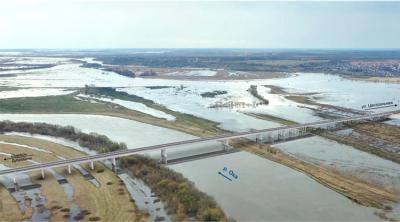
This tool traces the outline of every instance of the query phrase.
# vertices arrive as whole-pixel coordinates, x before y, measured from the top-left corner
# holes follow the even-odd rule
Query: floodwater
[[[103,135],[107,135],[112,140],[126,143],[130,149],[146,146],[169,142],[175,142],[180,140],[191,139],[195,138],[195,137],[175,131],[138,122],[120,118],[94,115],[62,114],[0,114],[0,120],[22,121],[33,122],[44,122],[53,124],[57,124],[65,126],[69,125],[81,130],[86,133],[96,132]]]
[[[389,187],[400,187],[400,164],[393,162],[365,152],[360,151],[349,146],[330,140],[316,136],[285,142],[273,145],[275,147],[283,151],[300,159],[314,163],[321,164],[340,170],[342,172],[347,172],[357,176],[363,179]]]
[[[239,220],[284,220],[378,220],[373,214],[374,209],[363,207],[314,181],[305,175],[291,169],[258,157],[245,152],[241,152],[232,154],[170,166],[192,181],[203,191],[213,196],[226,212],[231,216]],[[128,120],[99,116],[77,115],[58,115],[0,115],[1,119],[9,119],[13,121],[23,121],[46,122],[56,124],[75,126],[85,132],[95,132],[107,135],[114,140],[127,143],[133,149],[143,144],[150,145],[193,138],[192,136],[178,132]],[[225,166],[235,171],[239,177],[238,181],[230,182],[217,174]],[[148,136],[160,128],[164,131],[152,135],[161,135],[157,141]],[[219,144],[208,144],[208,149],[221,149]]]
[[[74,197],[74,190],[72,186],[68,183],[64,183],[59,185],[62,187],[63,187],[65,193],[68,201],[69,201],[71,205],[69,211],[69,217],[68,221],[72,222],[73,221],[77,221],[74,219],[81,211],[81,210],[74,200],[73,195]],[[55,171],[51,169],[48,169],[56,180],[63,180],[66,178],[64,177]]]
[[[165,209],[163,201],[159,201],[158,197],[153,194],[148,186],[140,180],[133,178],[126,173],[118,175],[120,179],[124,182],[131,196],[135,201],[135,203],[141,211],[149,213],[150,220],[155,221],[163,217],[165,222],[171,221],[171,220]],[[78,143],[61,138],[54,137],[34,134],[33,135],[25,133],[6,133],[9,135],[15,135],[36,138],[46,140],[73,148],[86,153],[90,155],[97,153],[81,146]],[[80,209],[78,205],[74,202],[73,197],[73,187],[68,183],[64,183],[59,186],[62,186],[67,196],[67,200],[71,202],[69,221],[75,221],[74,217],[80,213]],[[55,179],[58,180],[65,179],[62,175],[58,174],[55,170],[50,169],[47,171],[51,172]],[[85,169],[78,165],[72,165],[83,175],[88,174],[88,173]],[[101,186],[95,178],[88,181],[97,187]],[[111,169],[111,161],[103,161],[107,167]],[[9,186],[11,187],[14,185],[10,182]],[[65,159],[62,157],[58,156],[59,159]]]
[[[50,211],[42,207],[47,201],[45,197],[41,193],[41,188],[32,188],[34,189],[22,190],[16,191],[11,193],[11,194],[17,202],[19,207],[21,211],[25,211],[32,206],[33,211],[32,215],[30,219],[25,221],[47,221],[50,215]],[[19,174],[15,176],[15,178],[17,183],[20,187],[24,186],[33,185],[29,176],[25,174]],[[12,178],[8,176],[0,176],[0,182],[7,188],[15,188],[14,183]],[[4,165],[0,164],[0,170],[9,168]],[[27,201],[24,200],[31,200]]]
[[[94,115],[60,114],[0,114],[0,120],[9,120],[17,122],[21,121],[32,122],[44,122],[52,124],[57,124],[65,126],[69,125],[81,130],[86,133],[90,133],[93,132],[108,136],[111,140],[126,143],[129,149],[133,149],[141,147],[185,140],[198,138],[187,134],[172,130],[155,126],[121,118]],[[222,149],[222,145],[218,143],[207,143],[205,144],[195,145],[188,147],[179,147],[167,153],[170,158],[177,158],[192,154],[197,154],[205,152],[213,151]],[[75,148],[80,145],[57,137],[57,143],[61,142],[65,145]],[[158,151],[146,153],[149,155],[154,156],[160,156],[160,152]],[[49,138],[45,136],[38,135],[34,135],[34,137],[54,140],[54,138]],[[92,155],[93,152],[82,150]]]
[[[79,63],[71,62],[64,58],[57,66],[46,69],[33,70],[28,74],[23,73],[12,76],[0,78],[0,86],[17,87],[52,87],[56,88],[71,87],[82,87],[86,84],[107,87],[120,87],[120,90],[152,100],[173,110],[190,114],[218,122],[221,128],[234,131],[243,131],[251,129],[259,129],[277,126],[278,124],[267,121],[260,120],[247,116],[240,112],[255,112],[275,115],[299,122],[309,122],[318,120],[309,109],[299,107],[297,103],[285,99],[281,96],[270,94],[268,89],[263,85],[275,85],[287,88],[290,92],[307,93],[317,93],[315,99],[320,102],[357,109],[361,109],[362,105],[391,101],[396,103],[400,103],[400,84],[377,83],[349,80],[336,75],[313,73],[299,73],[290,75],[286,78],[255,80],[218,81],[199,81],[131,78],[119,75],[115,73],[91,68],[82,68]],[[257,92],[271,102],[267,105],[254,106],[254,102],[260,102],[247,91],[251,85],[257,85]],[[216,90],[222,90],[228,93],[212,98],[202,97],[202,93],[209,92]],[[223,108],[209,108],[214,104],[231,102],[245,105]],[[166,88],[146,88],[149,86],[169,86]],[[14,92],[5,92],[4,96],[9,96],[8,94]],[[94,60],[89,57],[82,60]],[[377,112],[386,110],[378,108]],[[38,89],[29,88],[33,91]]]
[[[354,175],[366,181],[399,191],[400,183],[400,164],[387,160],[371,154],[354,149],[353,147],[342,144],[320,137],[315,136],[307,138],[276,144],[273,146],[283,151],[300,159],[310,162],[324,165],[349,174]],[[393,211],[387,215],[396,218],[400,218],[400,204],[391,204]]]
[[[162,218],[167,222],[171,221],[170,217],[166,212],[164,203],[162,202],[152,193],[150,188],[142,181],[132,177],[125,173],[123,174],[119,174],[120,179],[124,182],[131,196],[135,201],[135,203],[139,210],[149,213],[150,221],[157,221],[157,219]]]
[[[303,93],[315,92],[318,93],[319,101],[324,103],[346,107],[356,109],[361,109],[361,106],[371,104],[383,102],[392,102],[398,104],[400,103],[400,84],[390,83],[378,83],[362,81],[355,81],[344,78],[337,75],[333,75],[318,73],[297,73],[299,74],[293,75],[289,78],[275,79],[271,80],[270,84],[288,88],[290,92]],[[397,107],[390,107],[392,108],[374,110],[375,112],[379,112],[397,109]]]
[[[15,132],[11,132],[9,133],[4,133],[7,135],[12,135],[29,137],[46,140],[52,142],[57,143],[64,146],[70,147],[77,150],[85,153],[89,155],[93,155],[97,153],[96,152],[87,148],[83,147],[80,146],[78,142],[72,141],[62,138],[36,134],[23,133]]]
[[[62,186],[67,198],[71,205],[69,211],[69,217],[68,221],[71,222],[77,221],[75,219],[75,218],[81,211],[79,207],[75,202],[73,198],[74,192],[73,187],[68,183],[67,183],[60,184],[61,188]],[[57,181],[61,180],[65,180],[65,177],[55,171],[56,170],[51,169],[47,169]],[[28,160],[34,164],[38,164],[38,162],[32,160]]]
[[[79,67],[79,64],[69,64],[65,62],[52,68],[33,71],[28,75],[20,75],[0,78],[0,85],[19,87],[82,87],[86,84],[93,84],[97,86],[120,87],[118,90],[137,95],[152,100],[173,110],[194,115],[218,122],[221,128],[232,131],[244,131],[274,127],[278,124],[249,117],[241,112],[255,112],[275,115],[298,122],[311,122],[319,119],[313,112],[279,95],[270,94],[268,89],[262,85],[275,85],[287,88],[290,92],[303,93],[318,93],[314,99],[324,103],[359,109],[363,105],[391,101],[399,104],[400,84],[374,83],[348,80],[339,76],[323,74],[295,74],[287,78],[260,80],[228,81],[190,81],[131,78],[124,77],[111,72]],[[374,209],[360,206],[298,172],[247,153],[241,152],[228,155],[175,165],[171,167],[193,181],[202,190],[214,196],[228,214],[239,220],[324,220],[378,220],[373,214]],[[0,115],[0,119],[10,119],[14,121],[33,121],[75,126],[85,132],[95,132],[106,135],[113,140],[126,143],[130,149],[163,143],[196,138],[189,135],[171,130],[119,118],[89,115]],[[310,138],[304,141],[278,144],[277,147],[293,155],[305,157],[309,160],[323,162],[347,170],[352,170],[368,178],[384,178],[385,182],[396,184],[397,166],[364,154],[347,146],[335,145],[328,141],[314,141]],[[169,157],[179,156],[183,153],[221,149],[220,144],[214,143],[185,148],[178,148],[174,151],[168,152]],[[258,100],[247,91],[251,85],[257,85],[259,93],[270,101],[269,105],[253,106]],[[238,180],[230,182],[216,173],[225,166],[231,168],[240,176]],[[202,98],[201,93],[224,89],[228,93],[212,98]],[[242,105],[223,108],[209,108],[216,104],[223,104],[227,102]],[[157,89],[145,86],[170,86]],[[374,110],[378,112],[391,109],[392,108]],[[160,155],[155,152],[148,155]]]
[[[312,220],[337,221],[344,220],[348,221],[359,220],[364,221],[377,219],[373,214],[374,209],[361,206],[325,187],[301,173],[286,167],[245,152],[231,154],[169,166],[173,169],[181,173],[195,183],[198,188],[214,197],[228,215],[240,221],[288,220],[305,221]],[[218,174],[224,167],[234,171],[238,178],[231,181],[228,180]]]
[[[396,115],[392,115],[390,118],[390,120],[384,122],[391,125],[400,126],[400,114],[394,114]]]
[[[129,109],[139,111],[150,115],[156,117],[165,119],[169,121],[174,121],[177,119],[173,116],[166,113],[149,107],[144,104],[136,102],[129,101],[118,99],[111,99],[106,97],[90,96],[82,94],[79,94],[78,97],[86,99],[94,99],[99,100],[104,102],[113,103],[126,108]]]

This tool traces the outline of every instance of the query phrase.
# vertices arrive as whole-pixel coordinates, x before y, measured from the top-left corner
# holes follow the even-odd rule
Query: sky
[[[206,1],[194,2],[149,1],[143,2],[124,0],[103,1],[91,0],[38,0],[7,0],[0,3],[0,49],[21,48],[400,48],[400,2],[299,2],[295,1],[285,2],[226,2],[210,2]]]

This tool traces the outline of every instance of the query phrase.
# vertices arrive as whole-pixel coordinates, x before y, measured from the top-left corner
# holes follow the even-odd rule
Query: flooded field
[[[318,220],[347,220],[358,220],[362,221],[373,220],[377,220],[377,217],[373,215],[374,209],[360,206],[352,201],[321,185],[303,174],[286,167],[245,152],[230,154],[171,166],[171,168],[181,173],[194,182],[199,189],[211,194],[228,214],[238,220],[255,221],[267,218],[270,220]],[[217,173],[225,167],[231,169],[238,175],[238,179],[231,181],[224,178]]]
[[[273,146],[289,154],[310,162],[325,165],[352,175],[356,175],[361,178],[388,187],[400,187],[400,164],[387,160],[365,152],[360,151],[349,146],[316,136],[277,144],[273,145]]]
[[[266,217],[276,220],[280,220],[300,218],[304,220],[318,220],[328,216],[333,220],[345,219],[350,220],[374,220],[378,218],[373,215],[374,209],[363,207],[314,181],[307,176],[291,169],[244,152],[237,153],[170,166],[191,180],[203,191],[213,196],[229,215],[240,220],[259,220]],[[109,123],[110,117],[83,115],[13,115],[1,115],[1,119],[9,119],[14,121],[45,122],[56,124],[75,126],[85,132],[95,132],[104,134],[117,141],[125,142],[133,148],[138,147],[142,144],[152,145],[194,137],[167,129],[162,129],[163,136],[156,140],[148,137],[159,127],[150,126],[132,121],[116,118],[112,118],[114,125]],[[217,174],[225,166],[233,169],[239,176],[238,181],[230,182]],[[222,149],[220,144],[204,144],[203,147],[210,150]],[[132,129],[128,131],[116,131],[121,133],[116,135],[115,130],[122,125],[124,125],[124,129]],[[191,152],[204,152],[202,147],[191,147]]]
[[[63,95],[75,92],[76,88],[91,85],[99,87],[117,87],[117,91],[124,92],[151,100],[172,110],[192,115],[217,122],[220,128],[231,131],[247,131],[253,129],[262,129],[280,126],[279,123],[258,119],[244,113],[248,112],[268,114],[303,123],[321,120],[313,111],[296,102],[290,101],[281,95],[273,94],[263,85],[274,85],[286,88],[289,92],[300,93],[313,93],[311,99],[324,103],[357,109],[366,104],[391,101],[396,103],[400,102],[400,88],[398,84],[377,83],[353,81],[334,75],[297,73],[284,78],[257,80],[215,81],[198,81],[134,78],[130,78],[108,71],[81,67],[81,63],[65,58],[48,60],[53,67],[26,71],[12,70],[12,75],[3,75],[0,79],[0,87],[11,87],[4,91],[0,91],[0,99],[33,96]],[[375,209],[360,206],[341,195],[323,186],[303,174],[283,166],[244,152],[174,165],[170,167],[191,180],[203,191],[213,196],[228,214],[238,220],[262,220],[266,218],[273,220],[379,220],[374,214]],[[356,174],[362,178],[388,186],[396,187],[400,186],[400,168],[397,164],[337,143],[317,137],[313,137],[294,141],[276,144],[275,147],[298,158]],[[0,114],[0,120],[39,122],[73,126],[87,133],[93,132],[106,135],[112,140],[126,143],[129,149],[196,138],[190,135],[176,131],[120,118],[95,115],[61,114]],[[176,158],[211,151],[219,150],[223,147],[218,142],[174,149],[168,152],[168,158]],[[103,102],[111,102],[133,110],[140,110],[151,115],[174,121],[175,117],[143,105],[127,101],[102,98]],[[232,168],[239,176],[237,180],[231,182],[217,174],[224,167]],[[260,105],[260,100],[248,91],[253,86],[257,86],[258,94],[270,102]],[[70,146],[75,148],[79,145],[57,138],[47,138]],[[134,187],[130,187],[131,191],[146,193],[142,197],[143,201],[151,195],[150,191],[141,191]],[[213,73],[196,71],[189,75],[210,75]],[[37,58],[30,62],[46,63],[46,58]],[[153,152],[146,155],[159,158],[160,152]],[[212,96],[203,96],[216,91],[226,92]],[[395,119],[388,123],[398,125],[399,121]],[[83,61],[93,62],[93,58],[84,58]],[[153,215],[166,215],[162,210]],[[154,205],[150,209],[154,211],[160,206]],[[25,87],[22,89],[12,89],[12,87]],[[19,59],[16,63],[27,61]],[[398,212],[395,205],[394,212]],[[390,108],[376,111],[385,111]]]
[[[397,104],[400,102],[400,85],[392,83],[379,83],[350,80],[337,75],[333,75],[318,73],[298,73],[287,79],[275,79],[270,81],[270,84],[283,87],[288,89],[292,92],[308,93],[311,92],[317,93],[318,101],[322,103],[330,104],[340,106],[356,109],[361,109],[361,106],[364,105],[391,101]],[[394,109],[396,108],[390,107],[391,108],[374,110],[376,112],[381,112]]]
[[[30,219],[32,221],[46,221],[50,216],[50,211],[42,206],[48,201],[43,195],[40,187],[33,183],[28,175],[24,174],[20,174],[15,176],[15,180],[19,187],[30,187],[25,190],[13,191],[11,194],[18,204],[18,206],[22,212],[24,212],[31,208],[33,209],[32,215]],[[10,189],[15,189],[14,178],[9,176],[0,176],[0,182],[5,188]],[[4,165],[0,164],[0,170],[9,168]]]

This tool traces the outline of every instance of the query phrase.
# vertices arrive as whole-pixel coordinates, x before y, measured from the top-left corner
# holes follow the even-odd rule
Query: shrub
[[[82,146],[96,151],[100,153],[109,152],[123,149],[127,149],[126,143],[117,143],[112,141],[106,136],[94,133],[87,134],[80,132],[72,126],[61,126],[43,123],[31,123],[21,122],[17,123],[9,121],[0,121],[0,133],[11,132],[26,132],[32,134],[38,134],[51,136],[56,137],[60,137],[71,140],[77,142]]]
[[[167,204],[168,212],[174,215],[174,220],[187,220],[194,217],[196,220],[207,221],[228,221],[224,213],[219,207],[213,198],[198,190],[193,183],[188,180],[181,174],[161,165],[155,160],[142,156],[138,156],[122,157],[120,162],[121,166],[126,168],[136,177],[144,181],[152,190],[159,197]]]

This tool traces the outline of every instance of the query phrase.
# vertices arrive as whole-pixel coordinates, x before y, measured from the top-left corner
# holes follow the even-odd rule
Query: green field
[[[0,112],[5,113],[48,113],[71,112],[105,112],[114,111],[111,105],[92,103],[75,99],[72,95],[65,95],[61,96],[52,96],[27,98],[27,97],[22,98],[18,98],[4,99],[0,100]]]
[[[0,113],[54,113],[95,114],[112,116],[134,120],[154,125],[173,129],[198,136],[206,136],[225,133],[226,132],[217,127],[217,123],[191,115],[173,111],[161,105],[140,97],[122,92],[118,92],[111,88],[96,88],[94,93],[97,94],[106,95],[113,98],[142,103],[149,107],[165,112],[176,117],[176,121],[169,121],[146,114],[135,110],[131,110],[111,103],[103,102],[91,102],[78,100],[74,98],[75,94],[59,96],[34,97],[30,98],[25,97],[21,98],[4,99],[0,100]]]
[[[296,122],[282,118],[266,114],[252,113],[244,113],[247,115],[260,119],[269,121],[278,123],[284,125],[293,125],[298,123]]]

